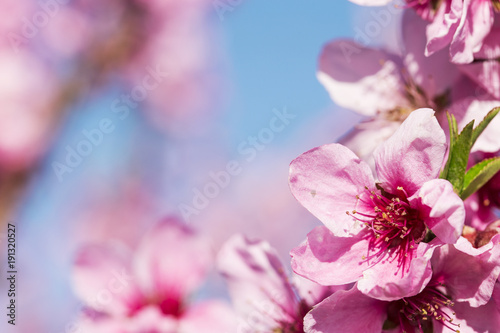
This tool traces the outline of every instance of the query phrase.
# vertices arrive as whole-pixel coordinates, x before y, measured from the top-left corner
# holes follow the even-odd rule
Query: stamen
[[[396,196],[387,193],[381,189],[381,193],[376,192],[365,186],[365,191],[357,195],[358,206],[351,212],[347,211],[346,214],[353,217],[354,220],[361,222],[370,232],[365,236],[369,241],[369,247],[370,257],[381,257],[390,252],[392,262],[396,259],[398,263],[397,268],[403,270],[403,275],[409,268],[409,264],[413,257],[413,253],[416,246],[425,236],[425,225],[418,217],[418,212],[412,208],[408,202],[406,192],[402,186],[397,188],[400,193]]]

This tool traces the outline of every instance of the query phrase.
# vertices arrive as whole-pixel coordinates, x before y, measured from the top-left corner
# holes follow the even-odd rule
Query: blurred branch
[[[128,63],[144,42],[142,25],[146,17],[144,11],[139,8],[131,2],[127,2],[126,7],[120,18],[118,28],[106,38],[101,40],[94,40],[87,49],[76,61],[75,70],[61,86],[60,90],[48,107],[50,111],[51,128],[49,133],[58,133],[67,113],[72,110],[72,106],[84,97],[83,93],[91,89],[96,89],[106,83],[110,73]],[[40,168],[41,161],[26,169],[0,173],[0,224],[2,228],[12,219],[20,207],[20,203],[24,201],[29,185]],[[95,36],[101,37],[98,31]],[[46,150],[50,151],[50,144]]]

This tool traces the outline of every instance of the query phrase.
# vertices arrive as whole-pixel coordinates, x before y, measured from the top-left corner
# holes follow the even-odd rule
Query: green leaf
[[[450,162],[451,152],[453,151],[454,145],[457,139],[458,135],[457,124],[454,115],[452,115],[447,111],[446,113],[448,121],[449,127],[450,139],[449,154],[447,162],[445,166],[440,175],[440,178],[445,179],[447,179]]]
[[[460,196],[464,200],[478,190],[492,178],[500,169],[500,157],[495,157],[488,159],[484,160],[470,168],[467,172],[464,179],[463,187],[464,189]]]
[[[498,108],[495,108],[490,111],[473,131],[472,138],[472,144],[473,146],[477,139],[484,130],[493,119],[500,111],[500,107],[496,107]]]
[[[452,149],[450,151],[448,163],[449,163],[446,178],[453,186],[456,193],[460,194],[462,190],[464,181],[465,173],[472,143],[472,137],[474,121],[472,121],[466,125],[462,131],[454,141]]]

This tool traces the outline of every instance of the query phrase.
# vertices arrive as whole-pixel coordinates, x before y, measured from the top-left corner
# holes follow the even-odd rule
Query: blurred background
[[[317,59],[322,45],[335,38],[355,38],[376,9],[357,6],[347,1],[223,0],[109,0],[102,2],[91,0],[0,0],[1,11],[4,15],[0,48],[0,211],[2,222],[2,253],[6,252],[6,223],[16,224],[18,274],[17,323],[15,328],[1,320],[2,332],[70,332],[82,305],[71,292],[71,270],[75,251],[84,244],[121,242],[134,247],[148,228],[166,216],[176,215],[211,240],[215,251],[234,232],[268,240],[279,252],[288,266],[290,249],[299,244],[318,222],[297,203],[288,191],[288,164],[305,150],[336,140],[359,120],[359,116],[335,106],[316,78]],[[197,297],[226,297],[222,280],[214,272]],[[388,45],[397,53],[395,30],[388,26],[375,38],[370,39],[369,45]],[[3,277],[0,300],[7,305],[6,281]],[[397,25],[398,16],[393,16],[389,25]]]

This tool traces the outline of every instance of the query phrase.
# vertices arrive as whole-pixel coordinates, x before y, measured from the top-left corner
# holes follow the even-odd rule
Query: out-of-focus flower
[[[446,0],[442,1],[428,0],[405,0],[406,6],[414,9],[416,13],[424,19],[430,21],[426,33],[427,37],[426,54],[428,56],[438,51],[443,49],[449,45],[449,52],[451,61],[455,63],[464,64],[473,62],[476,53],[480,50],[498,18],[500,9],[500,2],[496,0]],[[381,0],[349,0],[360,5],[371,6],[377,6],[384,5],[390,2]]]
[[[307,312],[315,305],[331,294],[335,289],[318,285],[302,279],[296,286],[289,280],[275,250],[265,241],[252,241],[240,235],[235,235],[223,245],[218,256],[218,267],[228,284],[234,304],[240,316],[238,328],[238,332],[303,332],[303,319]],[[336,289],[343,289],[343,286]]]
[[[325,87],[336,104],[361,114],[370,118],[358,125],[344,138],[340,142],[354,151],[357,155],[373,164],[371,155],[377,146],[392,135],[402,121],[415,109],[426,107],[434,109],[439,113],[447,108],[454,99],[466,97],[453,95],[453,87],[461,82],[462,75],[455,65],[449,63],[447,53],[439,52],[429,57],[424,57],[425,41],[424,31],[426,22],[410,11],[406,11],[403,20],[403,31],[404,55],[401,57],[382,50],[362,46],[354,42],[343,40],[335,41],[325,46],[319,59],[318,79]]]
[[[459,69],[472,80],[488,93],[498,100],[500,99],[500,43],[498,42],[500,39],[500,14],[497,14],[497,18],[493,27],[489,34],[486,37],[480,50],[474,53],[474,60],[472,63],[459,66]]]
[[[87,332],[124,332],[137,333],[145,331],[159,333],[193,333],[197,332],[230,333],[234,332],[233,314],[224,303],[217,301],[205,301],[193,304],[188,303],[188,296],[201,285],[211,264],[211,251],[206,241],[191,230],[174,219],[170,218],[157,226],[145,237],[135,253],[131,254],[122,249],[95,246],[83,249],[77,257],[73,275],[75,292],[89,307],[80,324]]]
[[[44,62],[28,52],[21,51],[17,53],[7,49],[0,49],[0,70],[2,74],[0,80],[0,98],[2,105],[0,112],[0,169],[14,170],[21,169],[31,166],[43,153],[51,136],[51,116],[52,112],[50,103],[56,94],[57,84],[57,79]]]
[[[480,249],[473,249],[465,239],[461,238],[456,246],[446,245],[436,249],[432,258],[433,275],[428,284],[419,293],[389,302],[377,300],[364,295],[355,288],[348,291],[338,291],[319,304],[305,316],[304,323],[306,333],[367,332],[445,332],[449,330],[464,332],[495,332],[500,324],[500,312],[498,306],[498,289],[496,281],[500,272],[500,246],[491,244]],[[419,275],[423,272],[415,272],[411,274]]]
[[[461,234],[464,223],[465,213],[463,203],[449,182],[438,178],[446,150],[445,135],[430,108],[413,111],[392,137],[374,152],[378,178],[376,182],[368,165],[355,156],[350,150],[339,144],[330,144],[310,150],[293,161],[290,166],[290,185],[292,193],[301,204],[324,223],[326,227],[318,227],[309,234],[306,242],[292,251],[292,267],[296,273],[324,285],[334,285],[351,283],[360,280],[357,287],[365,293],[380,299],[390,300],[419,292],[430,278],[431,272],[429,261],[433,246],[424,242],[430,229],[437,237],[432,244],[455,243]],[[420,280],[412,279],[412,271],[425,271]]]
[[[447,0],[441,2],[435,10],[432,20],[427,29],[427,40],[426,55],[430,55],[437,51],[449,46],[449,50],[451,61],[455,63],[471,63],[474,59],[474,53],[480,50],[486,37],[492,29],[495,18],[495,11],[499,9],[497,0]],[[427,1],[429,6],[435,6],[435,1]]]

